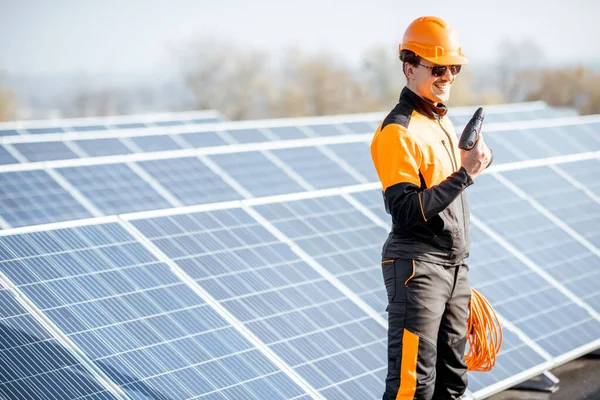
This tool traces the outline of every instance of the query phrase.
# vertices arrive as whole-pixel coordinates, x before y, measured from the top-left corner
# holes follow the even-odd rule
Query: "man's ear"
[[[414,66],[411,64],[407,62],[403,65],[405,76],[410,80],[414,79]]]

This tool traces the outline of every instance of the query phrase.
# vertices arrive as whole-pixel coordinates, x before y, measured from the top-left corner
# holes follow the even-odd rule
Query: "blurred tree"
[[[543,53],[539,46],[531,39],[526,39],[522,41],[514,41],[507,39],[498,45],[498,55],[496,61],[497,68],[496,75],[496,84],[497,90],[501,95],[506,103],[523,101],[527,94],[531,89],[530,85],[535,83],[536,73],[543,61],[544,57]]]
[[[325,115],[360,112],[365,112],[365,105],[373,100],[367,84],[361,80],[353,71],[334,54],[329,53],[303,54],[292,48],[283,59],[281,74],[281,88],[278,95],[275,99],[277,106],[272,108],[278,116],[292,116]]]
[[[527,95],[527,100],[542,100],[552,106],[570,107],[574,108],[581,114],[585,114],[600,113],[600,74],[580,66],[575,68],[549,69],[538,71],[538,77],[537,84]]]
[[[200,39],[190,44],[187,48],[180,51],[180,60],[184,75],[185,82],[195,97],[197,109],[216,109],[228,118],[233,120],[266,117],[269,104],[269,99],[272,89],[269,88],[271,79],[269,68],[268,57],[262,52],[244,49],[227,42],[211,39]]]
[[[2,86],[0,86],[0,121],[7,121],[14,120],[17,116],[17,104],[15,96],[12,90]]]
[[[402,72],[402,63],[399,59],[396,48],[384,46],[374,46],[365,52],[362,59],[362,76],[368,86],[370,92],[373,99],[372,104],[365,104],[365,111],[379,111],[388,109],[391,106],[398,102],[400,92],[405,83],[405,78]]]

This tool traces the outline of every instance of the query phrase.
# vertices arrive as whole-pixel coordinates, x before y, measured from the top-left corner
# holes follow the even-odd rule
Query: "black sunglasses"
[[[417,65],[422,66],[428,69],[430,69],[433,76],[438,77],[443,76],[446,72],[447,68],[450,68],[452,75],[456,75],[460,73],[462,65],[442,66],[428,66],[421,64]]]

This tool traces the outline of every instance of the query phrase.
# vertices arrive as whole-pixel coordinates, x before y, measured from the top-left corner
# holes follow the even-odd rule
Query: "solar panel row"
[[[69,132],[83,134],[94,131],[105,131],[110,130],[114,131],[152,127],[164,127],[186,125],[192,125],[221,122],[222,118],[217,111],[203,111],[138,115],[82,118],[30,121],[20,121],[4,123],[0,123],[0,136],[33,135],[64,133]]]
[[[369,114],[362,117],[358,115],[319,118],[314,123],[315,118],[304,118],[288,120],[273,120],[266,124],[262,122],[227,123],[165,133],[164,130],[151,133],[147,129],[124,135],[117,131],[84,136],[76,135],[24,136],[0,138],[4,155],[0,157],[0,162],[7,164],[11,163],[62,160],[77,158],[123,155],[138,153],[211,147],[238,144],[257,143],[281,140],[300,139],[315,137],[327,137],[354,134],[372,134],[380,122],[380,117]],[[527,117],[518,113],[506,114],[491,114],[488,118],[501,120],[506,119],[514,121],[518,116]],[[552,119],[553,114],[544,109],[535,112],[541,117]],[[559,126],[572,120],[573,119],[555,118]],[[491,123],[491,131],[503,126]],[[528,136],[526,132],[520,131],[516,134]],[[591,123],[598,120],[588,118]],[[461,129],[463,124],[456,124]]]
[[[101,160],[90,159],[52,162],[31,166],[26,165],[0,166],[0,211],[3,227],[15,227],[103,215],[108,215],[189,205],[203,204],[345,186],[378,181],[368,151],[368,142],[359,136],[309,139],[301,143],[276,142],[235,147],[208,148],[163,155],[148,154]],[[600,123],[587,122],[562,126],[560,135],[551,127],[527,131],[499,131],[486,133],[486,141],[494,151],[496,165],[518,161],[588,152],[600,151]],[[568,133],[570,147],[559,140]]]
[[[309,395],[294,379],[295,375],[325,398],[368,398],[377,393],[385,372],[385,324],[365,312],[362,306],[340,290],[340,283],[380,314],[385,308],[378,262],[379,246],[386,234],[385,222],[360,212],[347,197],[374,210],[381,202],[374,187],[370,190],[286,201],[258,199],[246,201],[246,208],[228,207],[211,211],[177,210],[122,217],[132,223],[101,223],[27,233],[5,234],[0,237],[0,270],[24,295],[84,353],[87,358],[132,398],[301,398]],[[476,393],[519,374],[535,374],[560,359],[571,358],[600,346],[597,296],[580,283],[598,287],[600,275],[593,272],[599,256],[596,248],[538,210],[542,207],[531,195],[525,200],[504,184],[505,172],[481,176],[471,192],[474,219],[473,250],[470,260],[472,282],[493,304],[499,313],[511,324],[498,364],[490,374],[471,373],[471,390]],[[205,293],[295,373],[282,373],[265,353],[251,344],[224,316],[199,294]],[[579,205],[589,200],[589,193],[574,190],[572,197]],[[181,280],[182,275],[202,289],[200,293]],[[335,283],[319,272],[314,262],[335,278]],[[550,195],[557,204],[564,194],[559,190]],[[580,170],[579,162],[564,165]],[[534,169],[518,170],[523,177]],[[542,168],[550,172],[563,165]],[[537,189],[525,186],[525,194]],[[140,238],[130,233],[134,227]]]

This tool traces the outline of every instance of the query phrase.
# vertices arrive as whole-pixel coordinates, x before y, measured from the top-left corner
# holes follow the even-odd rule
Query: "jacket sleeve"
[[[422,166],[423,158],[420,148],[404,127],[396,124],[390,124],[384,129],[390,131],[378,135],[378,140],[374,141],[371,148],[372,157],[381,181],[388,211],[392,216],[395,224],[402,230],[424,222],[441,212],[457,198],[465,188],[474,183],[463,166],[437,185],[426,188],[419,171]]]

